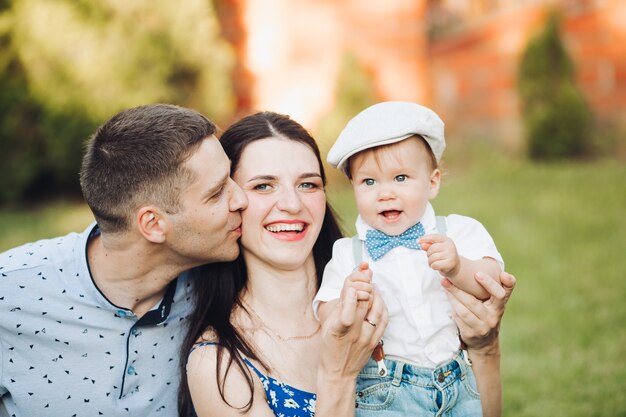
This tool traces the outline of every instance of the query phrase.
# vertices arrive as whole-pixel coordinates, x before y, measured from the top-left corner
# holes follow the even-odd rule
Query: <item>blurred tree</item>
[[[371,77],[359,62],[356,57],[351,51],[343,55],[335,87],[335,103],[331,111],[324,115],[320,120],[318,127],[319,136],[318,140],[324,149],[328,150],[341,131],[345,127],[346,123],[358,113],[375,102],[375,96]]]
[[[589,150],[588,146],[592,141],[592,116],[581,94],[576,87],[574,81],[574,66],[562,42],[559,31],[559,19],[557,13],[552,13],[549,17],[542,33],[530,41],[522,57],[519,73],[518,88],[520,95],[527,139],[529,156],[535,159],[553,159],[582,156]]]
[[[97,2],[82,0],[56,0],[52,1],[24,0],[0,1],[0,144],[5,162],[0,169],[0,204],[46,194],[73,193],[78,190],[78,171],[83,142],[98,124],[123,108],[154,102],[167,102],[195,108],[218,122],[227,118],[233,110],[234,100],[231,90],[230,73],[234,58],[229,46],[219,35],[219,26],[210,0],[190,0],[180,3],[163,0],[104,0]]]
[[[49,108],[61,108],[77,104],[91,116],[99,120],[104,120],[121,109],[151,102],[170,102],[195,108],[218,120],[232,112],[233,99],[231,92],[229,73],[234,57],[227,43],[219,37],[219,26],[210,0],[189,0],[181,3],[164,0],[102,0],[98,2],[83,0],[60,0],[43,2],[38,0],[17,0],[15,4],[15,37],[18,52],[34,94]]]
[[[343,55],[335,86],[335,103],[331,110],[321,118],[317,127],[318,137],[316,138],[322,151],[323,159],[334,142],[349,120],[365,108],[375,103],[376,97],[371,76],[358,60],[354,53],[350,51]],[[345,176],[335,169],[327,169],[326,171],[329,182],[333,187],[341,188],[348,184]],[[353,227],[350,223],[347,228]]]

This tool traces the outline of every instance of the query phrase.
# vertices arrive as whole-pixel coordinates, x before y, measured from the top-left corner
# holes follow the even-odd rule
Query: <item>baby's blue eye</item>
[[[405,175],[399,175],[395,177],[395,180],[398,182],[404,182],[407,178],[407,176]]]
[[[369,178],[364,180],[365,185],[370,186],[374,185],[375,184],[375,180]]]

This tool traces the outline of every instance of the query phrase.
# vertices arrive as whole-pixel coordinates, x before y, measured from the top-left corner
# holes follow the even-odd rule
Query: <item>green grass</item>
[[[20,210],[0,209],[0,252],[27,242],[63,235],[71,231],[83,231],[93,220],[93,216],[85,204],[66,201],[59,201],[48,204],[44,207],[34,207]]]
[[[584,417],[591,416],[626,416],[626,325],[626,165],[610,160],[581,163],[534,164],[479,150],[451,156],[440,194],[433,203],[439,214],[457,213],[475,217],[488,228],[505,260],[506,269],[517,276],[518,285],[509,303],[502,327],[503,369],[505,403],[505,416],[533,417],[542,416]],[[83,205],[56,203],[45,209],[20,212],[0,211],[0,250],[31,240],[83,229],[92,219]],[[353,230],[355,211],[351,191],[336,185],[329,192],[331,200],[344,220],[347,229]],[[342,184],[333,176],[331,183]]]

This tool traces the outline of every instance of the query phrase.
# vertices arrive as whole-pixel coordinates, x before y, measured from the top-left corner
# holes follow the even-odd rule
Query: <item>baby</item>
[[[482,409],[470,363],[461,347],[458,330],[451,316],[451,307],[441,283],[442,277],[446,277],[458,287],[481,299],[489,298],[489,293],[473,278],[478,271],[497,278],[504,265],[492,239],[482,224],[471,218],[458,215],[436,216],[430,203],[438,194],[442,176],[438,165],[445,147],[444,124],[432,110],[414,103],[404,102],[383,102],[365,109],[348,123],[329,152],[328,162],[344,172],[351,181],[359,214],[356,223],[357,236],[338,240],[333,247],[333,257],[324,270],[323,281],[314,301],[314,309],[322,321],[338,299],[345,277],[365,261],[373,273],[372,282],[376,284],[388,308],[389,322],[384,335],[384,359],[378,364],[372,359],[360,373],[357,383],[357,416],[406,415],[445,415],[453,409],[461,415],[481,416]]]

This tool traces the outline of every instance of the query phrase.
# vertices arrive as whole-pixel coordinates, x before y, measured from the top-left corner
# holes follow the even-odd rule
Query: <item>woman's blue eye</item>
[[[369,179],[365,179],[364,182],[367,186],[371,186],[375,184],[375,180],[371,179],[367,178]]]
[[[395,180],[398,182],[404,182],[407,178],[407,176],[405,175],[399,175],[395,177]]]
[[[301,188],[306,189],[308,190],[317,188],[317,185],[313,183],[307,182],[305,183],[300,184],[300,185]]]

